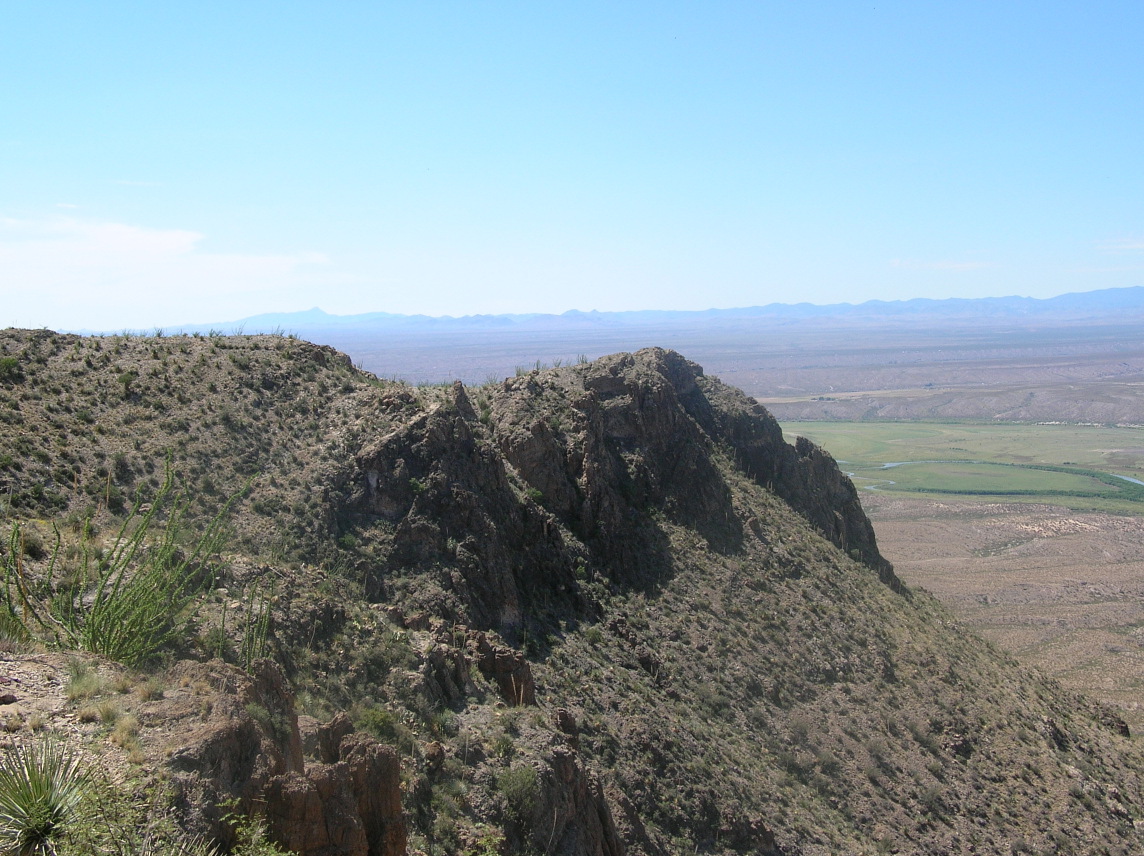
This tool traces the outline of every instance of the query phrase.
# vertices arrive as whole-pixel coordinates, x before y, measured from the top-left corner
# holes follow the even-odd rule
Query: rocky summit
[[[116,834],[218,846],[236,853],[293,852],[315,856],[395,854],[1128,854],[1144,851],[1141,749],[1112,711],[1064,691],[964,630],[928,593],[904,587],[882,555],[854,488],[827,452],[802,439],[791,446],[764,408],[674,352],[654,349],[532,371],[485,386],[411,386],[358,371],[343,354],[285,336],[84,337],[11,329],[0,334],[0,491],[4,541],[0,720],[11,757],[53,735],[101,771],[100,799],[131,808],[86,824],[121,823]],[[123,593],[161,590],[168,606],[140,646],[107,639],[102,609],[129,625],[142,608]],[[145,803],[114,796],[148,792]]]

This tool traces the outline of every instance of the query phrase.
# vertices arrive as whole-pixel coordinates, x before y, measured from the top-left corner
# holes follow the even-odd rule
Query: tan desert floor
[[[913,499],[863,492],[862,501],[874,524],[880,548],[908,585],[925,587],[947,604],[965,624],[1024,662],[1059,680],[1064,686],[1082,691],[1116,707],[1135,733],[1144,737],[1144,518],[1078,512],[1058,507]]]

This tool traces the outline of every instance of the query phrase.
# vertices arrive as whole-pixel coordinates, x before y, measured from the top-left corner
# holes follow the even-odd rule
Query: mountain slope
[[[12,517],[48,538],[37,518],[80,521],[90,513],[107,532],[136,490],[150,498],[168,458],[203,517],[249,482],[234,511],[228,567],[195,613],[195,629],[172,658],[203,659],[227,651],[248,593],[271,592],[269,648],[293,687],[260,704],[286,721],[276,729],[246,723],[270,749],[264,795],[279,840],[301,841],[281,809],[298,775],[326,776],[318,758],[289,761],[296,712],[347,723],[392,744],[401,762],[410,847],[424,852],[601,853],[1130,853],[1140,850],[1140,749],[1108,710],[1059,690],[960,628],[929,595],[904,589],[882,557],[852,486],[825,452],[804,441],[792,448],[763,409],[673,352],[654,349],[528,374],[480,387],[413,388],[359,373],[335,352],[283,337],[83,338],[8,330],[1,337],[0,476]],[[205,766],[186,763],[176,779],[201,802],[225,792]],[[211,806],[184,806],[184,823],[212,832]],[[46,575],[45,550],[32,550],[27,567]],[[170,765],[156,738],[147,764]],[[169,757],[200,758],[192,745]]]

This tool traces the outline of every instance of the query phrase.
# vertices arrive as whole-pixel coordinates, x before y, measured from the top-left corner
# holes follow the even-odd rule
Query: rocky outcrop
[[[520,651],[501,645],[493,645],[483,633],[477,633],[472,646],[477,658],[478,666],[485,677],[495,682],[504,700],[510,705],[536,705],[535,686],[529,662]]]
[[[474,667],[497,688],[500,698],[510,706],[536,705],[536,690],[530,662],[521,651],[493,641],[486,633],[460,625],[448,625],[436,619],[432,625],[434,643],[427,649],[422,673],[427,693],[441,706],[454,706],[478,692],[472,678]]]
[[[310,765],[304,773],[292,772],[274,777],[268,782],[263,797],[270,836],[282,847],[305,856],[397,856],[406,852],[406,829],[401,807],[400,763],[395,751],[366,736],[352,733],[343,735],[338,744],[338,761]],[[336,727],[325,732],[328,737],[345,730]]]
[[[483,389],[482,415],[478,416],[463,386],[455,385],[443,403],[432,406],[361,449],[341,489],[341,516],[361,526],[381,521],[395,529],[385,564],[368,573],[371,596],[385,600],[390,577],[412,570],[430,573],[438,585],[420,588],[426,611],[471,625],[516,634],[540,609],[582,616],[590,606],[576,579],[576,571],[596,567],[617,585],[650,587],[673,572],[672,553],[658,516],[699,533],[716,553],[731,554],[742,548],[744,528],[721,470],[720,457],[729,453],[748,476],[778,494],[839,547],[877,570],[884,582],[900,587],[890,565],[880,554],[854,488],[828,455],[806,441],[788,445],[773,417],[741,392],[704,376],[701,368],[672,351],[647,349],[634,354],[616,354],[585,365],[525,374]]]
[[[712,460],[710,442],[699,425],[687,415],[670,381],[644,353],[620,354],[556,374],[532,374],[506,381],[492,402],[495,438],[502,453],[547,508],[590,549],[592,561],[622,585],[649,586],[671,571],[670,549],[651,515],[661,512],[674,522],[694,528],[719,552],[734,551],[742,541],[742,529],[732,507],[730,492]]]
[[[183,828],[229,845],[234,832],[224,818],[232,812],[264,814],[272,841],[303,856],[398,856],[405,853],[406,829],[401,806],[400,763],[394,750],[367,736],[353,733],[353,726],[343,713],[315,730],[319,760],[306,765],[293,697],[281,669],[270,660],[256,661],[249,673],[216,660],[209,663],[182,662],[171,673],[178,681],[208,689],[193,712],[186,704],[154,713],[174,736],[167,763]]]
[[[785,463],[786,477],[779,482],[779,493],[824,535],[843,550],[878,571],[881,580],[899,593],[907,592],[890,564],[878,551],[872,525],[862,510],[856,489],[850,479],[841,472],[832,456],[806,438],[798,437],[794,447],[797,459]]]
[[[784,441],[780,426],[767,410],[737,389],[705,376],[701,367],[674,352],[651,349],[648,356],[661,364],[664,375],[671,378],[682,404],[713,441],[732,449],[737,464],[755,481],[778,494],[836,545],[878,571],[882,581],[899,591],[903,589],[890,564],[878,551],[873,528],[861,507],[857,492],[849,478],[842,473],[830,455],[805,438],[799,437],[793,447]]]
[[[722,450],[729,451],[746,474],[784,499],[835,544],[878,571],[883,581],[900,590],[891,566],[878,552],[873,529],[861,508],[855,488],[829,455],[802,437],[794,447],[784,441],[780,427],[768,412],[738,390],[705,376],[701,367],[672,351],[654,348],[631,354],[612,355],[553,377],[531,375],[506,381],[493,406],[498,444],[508,460],[569,528],[608,559],[620,579],[640,581],[656,575],[668,562],[645,523],[652,509],[701,533],[719,553],[737,550],[744,534],[715,459]]]
[[[352,792],[356,798],[357,810],[365,828],[369,849],[369,856],[394,856],[405,853],[406,830],[402,809],[400,778],[400,762],[394,750],[364,735],[350,735],[342,740],[339,750],[341,762],[349,768]]]
[[[166,722],[173,735],[167,764],[184,826],[200,834],[227,842],[231,832],[223,820],[228,803],[245,812],[251,811],[273,777],[302,770],[301,740],[293,707],[294,697],[280,668],[270,660],[256,661],[250,674],[217,660],[208,663],[182,662],[173,667],[173,675],[178,681],[202,688],[203,694],[194,708],[188,703],[173,704],[154,716]]]
[[[349,771],[346,765],[318,765],[306,774],[290,773],[271,778],[264,792],[265,814],[270,836],[276,843],[292,852],[314,856],[366,856],[371,852],[363,824],[352,793]]]
[[[457,387],[449,404],[436,406],[363,449],[355,458],[353,478],[346,489],[343,514],[358,522],[385,521],[395,525],[395,534],[387,562],[366,581],[373,596],[384,596],[387,574],[404,567],[450,569],[438,575],[444,595],[439,601],[425,604],[434,613],[484,627],[515,628],[538,595],[555,591],[566,597],[575,595],[571,552],[547,512],[518,494],[499,452],[478,436],[478,423],[463,388]]]
[[[538,779],[539,793],[529,823],[534,846],[541,851],[559,856],[623,856],[625,849],[617,830],[599,781],[585,769],[576,751],[568,746],[554,748]]]

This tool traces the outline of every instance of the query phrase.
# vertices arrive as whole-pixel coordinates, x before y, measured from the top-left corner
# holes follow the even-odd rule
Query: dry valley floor
[[[1144,733],[1144,518],[1081,512],[1055,506],[905,498],[863,490],[862,501],[875,526],[881,550],[908,585],[926,587],[951,608],[965,624],[989,640],[1072,689],[1088,694],[1116,706],[1135,734]]]

